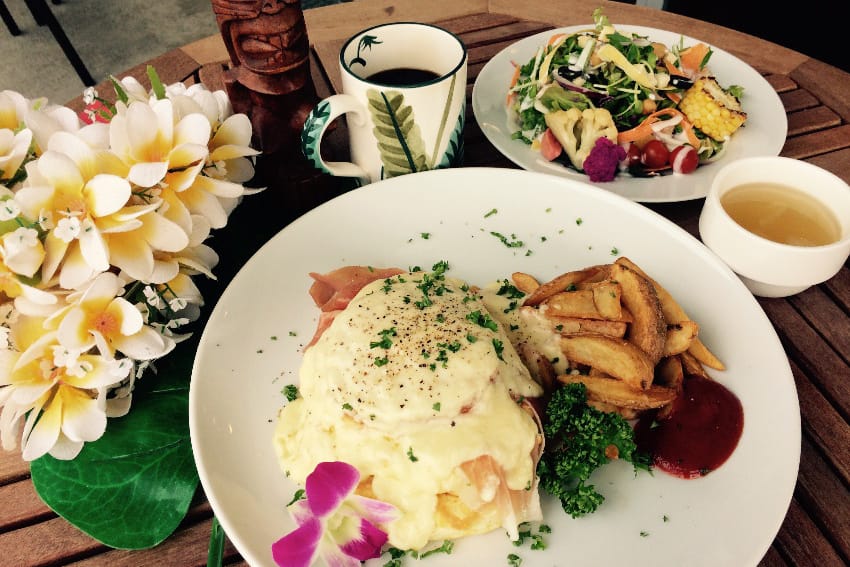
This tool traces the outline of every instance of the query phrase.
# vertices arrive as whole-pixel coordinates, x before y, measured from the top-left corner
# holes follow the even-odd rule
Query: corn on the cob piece
[[[711,76],[699,79],[687,90],[679,104],[679,108],[692,124],[708,136],[717,141],[723,141],[729,137],[746,121],[747,115],[743,110],[738,99],[726,91]]]

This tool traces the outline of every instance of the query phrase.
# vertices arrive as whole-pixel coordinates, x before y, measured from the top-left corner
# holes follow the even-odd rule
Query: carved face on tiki
[[[309,48],[306,27],[299,0],[212,0],[212,4],[222,36],[233,64],[242,66],[243,70],[262,75],[276,75],[289,72],[307,65]]]

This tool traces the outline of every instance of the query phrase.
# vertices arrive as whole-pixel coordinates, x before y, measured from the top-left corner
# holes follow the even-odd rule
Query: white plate
[[[447,565],[505,565],[510,552],[523,556],[523,567],[566,565],[699,566],[756,565],[775,537],[789,505],[798,470],[801,433],[798,400],[789,364],[772,326],[756,301],[731,271],[689,233],[641,205],[578,181],[514,169],[465,168],[424,172],[375,183],[343,195],[307,213],[277,234],[248,261],[221,296],[203,333],[192,373],[189,414],[192,446],[203,489],[228,536],[252,566],[273,566],[269,546],[294,527],[285,509],[296,488],[280,470],[271,441],[277,412],[286,402],[281,389],[297,380],[302,348],[315,331],[318,311],[308,294],[310,271],[325,272],[348,264],[430,268],[436,261],[449,261],[450,274],[481,285],[521,270],[546,279],[571,269],[613,261],[612,248],[634,260],[671,291],[701,326],[701,337],[729,367],[714,377],[739,395],[746,415],[740,446],[720,469],[698,480],[681,480],[662,473],[634,475],[630,465],[616,463],[602,469],[593,480],[607,499],[595,514],[574,521],[547,495],[543,496],[545,521],[552,529],[545,552],[513,547],[502,530],[457,541],[452,556],[434,555],[421,562],[423,567]],[[524,240],[524,248],[509,248],[490,231]]]
[[[755,69],[727,52],[712,45],[713,54],[708,65],[723,87],[738,85],[744,88],[742,104],[748,118],[744,126],[735,133],[727,146],[726,154],[716,162],[699,167],[695,172],[686,175],[674,174],[645,179],[621,175],[611,182],[600,182],[595,185],[633,200],[643,202],[671,202],[688,200],[705,197],[716,172],[726,162],[748,156],[778,155],[784,145],[787,132],[787,120],[784,107],[776,91]],[[592,26],[586,25],[555,29],[524,38],[499,52],[481,70],[473,86],[472,105],[476,121],[489,141],[503,154],[517,165],[528,170],[542,172],[589,182],[587,176],[557,163],[549,162],[542,158],[539,152],[522,142],[510,138],[516,128],[509,122],[505,101],[515,63],[523,65],[533,57],[537,49],[557,32],[572,33]],[[699,40],[671,32],[646,27],[627,25],[616,25],[617,30],[626,35],[633,32],[670,46],[684,38],[684,45],[694,45]]]

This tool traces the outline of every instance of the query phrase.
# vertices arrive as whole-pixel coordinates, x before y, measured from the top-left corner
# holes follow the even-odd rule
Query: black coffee
[[[440,75],[431,71],[427,70],[411,68],[394,68],[378,72],[367,77],[367,80],[385,85],[402,86],[419,84],[431,81],[438,78]]]

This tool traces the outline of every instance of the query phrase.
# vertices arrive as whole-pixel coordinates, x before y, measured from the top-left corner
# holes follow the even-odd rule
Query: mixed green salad
[[[741,105],[743,89],[738,86],[722,87],[707,67],[713,51],[704,43],[685,46],[682,39],[669,47],[634,33],[627,35],[616,30],[599,8],[593,14],[594,26],[574,33],[554,33],[546,44],[539,47],[531,60],[515,67],[506,102],[511,121],[517,127],[512,136],[539,150],[544,158],[586,173],[592,181],[611,181],[619,174],[650,176],[668,173],[690,173],[702,164],[719,159],[734,132],[745,123],[747,116]]]

